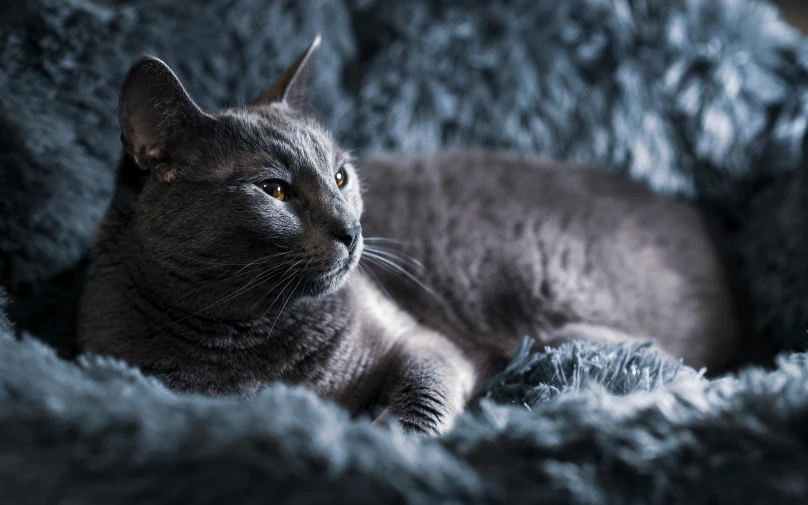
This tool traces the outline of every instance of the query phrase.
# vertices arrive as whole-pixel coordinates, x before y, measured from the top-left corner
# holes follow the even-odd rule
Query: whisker
[[[270,272],[265,271],[254,278],[246,284],[234,292],[207,306],[200,310],[175,321],[166,324],[157,329],[158,330],[183,321],[200,314],[205,311],[221,303],[231,300],[236,297],[241,295],[262,284],[272,276]]]
[[[293,277],[296,272],[297,271],[293,271],[294,267],[298,264],[304,260],[302,259],[290,266],[282,275],[283,278],[276,283],[279,285],[291,277]],[[271,290],[265,293],[253,306],[254,307],[260,303],[271,291]],[[271,308],[272,304],[268,307]],[[273,305],[274,303],[276,301],[273,301]]]
[[[285,252],[279,253],[267,256],[263,258],[250,263],[244,266],[239,272],[245,268],[259,262],[262,264],[266,262],[270,259],[275,259],[281,256],[288,254],[289,254],[293,251],[287,251]]]
[[[438,297],[437,293],[418,279],[411,273],[402,267],[384,257],[376,256],[372,253],[367,255],[368,258],[376,261],[381,266],[387,266],[393,272],[397,272],[405,276],[420,287],[432,295]]]
[[[169,254],[165,255],[165,259],[169,259],[173,256],[178,256],[184,258],[193,262],[198,263],[216,266],[240,266],[244,264],[237,264],[214,262],[204,260],[196,258],[180,253],[175,253],[173,254]]]
[[[261,269],[265,263],[269,263],[281,256],[291,253],[291,251],[284,251],[286,252],[277,253],[263,257],[244,265],[232,276],[207,283],[193,290],[189,294],[194,294],[203,289],[207,289],[211,287],[238,277],[261,270]],[[289,263],[281,260],[281,262],[275,265],[271,266],[267,272],[274,270],[278,267]],[[258,266],[243,273],[244,270],[251,266]],[[240,264],[234,264],[234,266],[238,266]],[[215,268],[212,266],[208,268]]]
[[[366,272],[370,275],[375,279],[375,284],[380,288],[384,295],[387,299],[393,301],[392,297],[381,281],[376,273],[369,267],[366,271],[361,263],[358,266],[361,273],[363,274]]]
[[[394,275],[398,275],[398,272],[394,270],[388,265],[379,261],[376,257],[367,256],[363,259],[367,259],[370,264],[378,266],[384,270],[393,273]]]
[[[254,266],[256,267],[241,273],[242,268],[234,275],[205,284],[187,293],[187,295],[194,294],[201,290],[210,288],[216,285],[236,278],[263,270],[263,266]],[[270,267],[269,269],[265,269],[261,275],[271,272],[288,265],[288,262],[283,262]]]
[[[215,266],[249,266],[256,263],[291,252],[292,251],[287,251],[278,253],[264,257],[258,260],[248,263],[228,263],[207,261],[180,253],[173,253],[174,256],[179,256],[194,262],[199,263]],[[168,255],[167,258],[172,255]]]
[[[262,284],[271,278],[273,272],[289,264],[287,261],[286,263],[273,267],[265,271],[249,282],[244,286],[231,295],[227,296],[219,302],[228,301],[246,292],[251,290],[261,284]]]
[[[267,335],[270,336],[285,307],[288,303],[288,302],[293,296],[295,291],[304,277],[301,276],[297,283],[290,293],[290,295],[285,301],[274,321]],[[312,262],[311,258],[304,268],[304,271],[308,266],[308,264]],[[285,287],[284,290],[285,292]]]
[[[396,243],[402,245],[410,245],[406,242],[401,240],[391,238],[383,237],[365,237],[363,241],[374,242],[385,242]]]
[[[365,250],[391,258],[399,260],[403,262],[408,262],[413,264],[422,269],[424,268],[423,264],[416,259],[408,255],[404,254],[400,252],[391,250],[377,246],[366,246]]]

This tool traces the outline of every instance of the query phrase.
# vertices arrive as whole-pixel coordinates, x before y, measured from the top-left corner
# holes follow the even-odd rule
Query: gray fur
[[[158,59],[144,58],[135,63],[123,82],[119,110],[125,156],[120,165],[116,191],[95,245],[79,323],[80,338],[88,351],[120,357],[177,390],[217,395],[251,395],[276,380],[309,386],[322,395],[333,397],[355,415],[381,405],[406,429],[422,432],[445,432],[474,392],[513,355],[523,334],[536,336],[543,346],[581,338],[603,343],[658,337],[660,346],[692,366],[722,369],[734,362],[741,343],[733,303],[718,249],[698,213],[614,174],[505,154],[462,152],[407,158],[393,155],[359,162],[367,185],[364,224],[372,240],[399,244],[398,249],[370,243],[365,249],[379,272],[355,272],[364,247],[358,222],[364,210],[358,170],[324,130],[284,100],[310,54],[310,48],[267,93],[279,100],[206,114],[195,105],[171,70]],[[277,200],[260,188],[279,182],[286,196]],[[338,172],[347,182],[340,187],[334,179]]]

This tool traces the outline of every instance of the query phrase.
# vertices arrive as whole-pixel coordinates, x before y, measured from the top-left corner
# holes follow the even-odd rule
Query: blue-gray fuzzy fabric
[[[808,44],[769,4],[740,0],[523,0],[476,2],[453,0],[216,0],[188,3],[171,0],[0,0],[0,286],[7,288],[8,306],[0,311],[0,503],[488,503],[663,504],[807,503],[808,499],[808,356],[798,353],[808,345],[808,177],[803,161],[808,112]],[[380,150],[423,151],[450,145],[489,146],[601,164],[642,181],[657,191],[689,199],[717,212],[732,237],[734,257],[758,327],[784,353],[773,370],[749,370],[715,381],[669,361],[649,347],[601,347],[576,343],[536,354],[527,340],[506,371],[494,378],[453,432],[437,440],[414,439],[363,420],[349,420],[339,409],[304,390],[276,386],[247,401],[176,395],[118,362],[74,356],[73,326],[87,247],[108,200],[119,146],[115,112],[118,86],[134,57],[147,51],[168,61],[203,108],[248,102],[318,33],[324,35],[310,96],[321,119],[359,154]]]

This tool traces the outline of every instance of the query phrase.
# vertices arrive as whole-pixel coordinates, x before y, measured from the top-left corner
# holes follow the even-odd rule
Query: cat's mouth
[[[342,287],[346,280],[349,273],[355,268],[359,261],[360,254],[354,253],[340,261],[323,272],[317,274],[309,282],[311,294],[316,295],[332,292]]]

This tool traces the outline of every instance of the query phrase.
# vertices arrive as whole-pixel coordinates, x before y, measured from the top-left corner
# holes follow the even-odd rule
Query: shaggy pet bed
[[[514,0],[507,2],[328,0],[216,0],[190,5],[167,0],[35,0],[0,2],[0,284],[8,293],[0,318],[0,503],[326,503],[805,503],[808,498],[808,356],[799,353],[808,346],[808,176],[802,166],[808,111],[808,43],[769,4],[739,0]],[[110,194],[119,145],[115,110],[119,83],[135,56],[145,52],[165,58],[204,108],[250,101],[319,32],[324,39],[313,80],[313,106],[327,126],[359,154],[380,150],[421,151],[452,145],[490,146],[596,163],[642,181],[657,191],[693,201],[719,214],[734,244],[734,256],[758,329],[783,353],[772,370],[751,369],[714,381],[664,358],[649,346],[605,347],[573,343],[537,354],[527,340],[506,371],[494,378],[453,432],[438,439],[416,439],[364,419],[350,420],[338,408],[304,390],[276,385],[250,401],[176,395],[121,363],[76,354],[73,327],[87,249]]]

